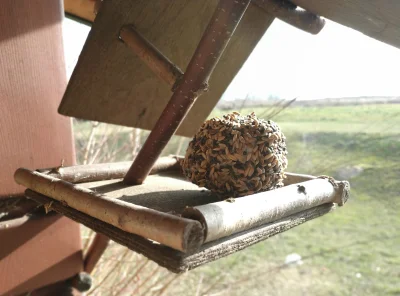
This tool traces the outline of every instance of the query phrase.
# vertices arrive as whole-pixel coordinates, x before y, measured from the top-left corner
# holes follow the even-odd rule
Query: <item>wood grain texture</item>
[[[36,193],[28,189],[26,193],[29,197],[42,204],[47,204],[52,202],[51,209],[64,215],[94,230],[107,236],[114,241],[129,248],[134,251],[141,254],[154,261],[161,266],[175,273],[181,273],[232,254],[264,240],[274,235],[281,233],[310,220],[317,218],[330,212],[335,209],[334,204],[325,204],[284,218],[274,222],[256,228],[246,232],[239,233],[229,237],[203,245],[200,249],[193,253],[183,253],[155,243],[136,235],[127,233],[117,228],[75,210],[45,196]]]
[[[59,109],[60,113],[69,116],[152,130],[157,119],[166,105],[172,94],[169,87],[159,80],[127,46],[117,39],[122,25],[133,24],[140,33],[181,69],[185,69],[209,21],[218,1],[214,0],[201,1],[181,0],[174,1],[142,0],[131,1],[115,0],[104,2],[96,18],[72,76]],[[252,4],[242,20],[210,80],[210,91],[199,98],[178,130],[177,134],[191,137],[209,114],[266,30],[274,18]]]
[[[0,14],[0,124],[0,198],[7,197],[23,193],[24,189],[16,184],[13,179],[13,173],[19,166],[30,167],[50,167],[60,165],[63,158],[67,164],[73,164],[74,154],[70,119],[57,115],[57,108],[65,90],[66,82],[61,26],[62,16],[62,2],[51,0],[22,0],[17,3],[13,0],[2,0]]]
[[[292,2],[307,10],[359,31],[373,38],[392,45],[396,47],[400,47],[400,1],[394,0],[381,0],[379,1],[373,0],[292,0]]]

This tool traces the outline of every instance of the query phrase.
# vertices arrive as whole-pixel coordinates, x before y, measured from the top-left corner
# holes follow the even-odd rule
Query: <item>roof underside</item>
[[[346,26],[350,27],[371,37],[394,46],[400,48],[400,1],[386,0],[374,1],[376,0],[292,0],[293,3],[309,11]]]
[[[88,36],[66,90],[58,111],[62,115],[148,130],[152,130],[172,95],[171,86],[163,81],[127,46],[117,38],[122,26],[133,23],[136,30],[152,44],[166,57],[181,69],[186,69],[214,11],[218,2],[214,0],[195,1],[191,0],[176,0],[172,2],[155,0],[137,1],[114,0],[104,1]],[[176,132],[177,135],[192,137],[213,109],[262,36],[275,18],[252,4],[246,12],[217,65],[209,81],[210,89],[201,96],[201,100],[197,100]],[[155,10],[155,3],[159,4]]]
[[[192,0],[177,0],[170,2],[155,0],[142,1],[138,0],[104,0],[95,21],[96,0],[64,0],[65,11],[90,22],[94,22],[59,108],[58,112],[62,115],[137,128],[151,130],[167,104],[172,93],[170,88],[152,72],[135,53],[117,38],[122,26],[133,23],[136,30],[176,65],[182,69],[186,68],[217,4],[217,0],[205,0],[200,2]],[[246,12],[209,81],[210,89],[194,104],[177,131],[177,135],[192,137],[219,100],[273,20],[275,14],[269,14],[254,3]],[[400,1],[388,0],[381,0],[378,7],[373,0],[291,0],[295,4],[311,13],[322,16],[359,31],[371,37],[400,48]],[[278,3],[282,0],[259,0],[258,3]]]
[[[394,46],[400,48],[400,1],[386,0],[374,1],[376,0],[292,0],[293,3],[309,11],[346,26],[350,27],[376,39]],[[64,0],[65,11],[73,15],[92,22],[95,16],[93,12],[94,10],[95,1],[87,0]]]

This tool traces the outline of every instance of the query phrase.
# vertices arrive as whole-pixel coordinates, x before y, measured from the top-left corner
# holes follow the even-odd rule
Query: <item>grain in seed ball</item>
[[[182,165],[184,175],[195,184],[208,189],[225,197],[237,197],[274,189],[283,186],[284,172],[287,167],[287,152],[285,138],[279,127],[274,121],[258,119],[254,113],[243,117],[238,111],[219,117],[205,121],[189,144]]]

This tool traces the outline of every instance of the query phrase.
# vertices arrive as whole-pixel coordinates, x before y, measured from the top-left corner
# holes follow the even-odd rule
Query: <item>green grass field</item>
[[[368,105],[315,108],[303,107],[289,108],[270,119],[278,122],[287,138],[289,165],[288,171],[316,175],[327,174],[339,179],[345,171],[357,168],[358,174],[348,178],[351,185],[351,196],[348,203],[331,214],[312,221],[230,256],[194,270],[179,277],[169,291],[171,295],[400,295],[400,109],[400,105]],[[303,257],[303,265],[284,266],[285,256],[295,252]],[[254,110],[259,117],[266,116],[272,112],[267,107],[241,110],[245,114]],[[176,136],[163,154],[176,153],[178,140]],[[211,116],[220,115],[225,112],[215,110]],[[182,147],[186,147],[188,140],[184,140]]]

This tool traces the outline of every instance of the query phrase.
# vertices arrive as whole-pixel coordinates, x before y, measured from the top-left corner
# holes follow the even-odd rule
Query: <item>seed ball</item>
[[[283,186],[284,172],[287,167],[287,152],[285,138],[279,127],[275,122],[258,119],[254,113],[244,116],[236,112],[205,121],[189,144],[185,157],[182,162],[183,173],[193,183],[206,188],[224,197],[237,197],[274,189]]]

